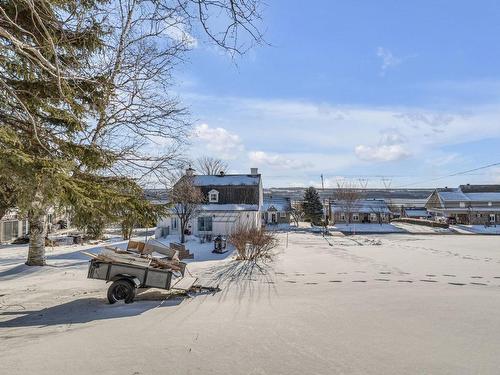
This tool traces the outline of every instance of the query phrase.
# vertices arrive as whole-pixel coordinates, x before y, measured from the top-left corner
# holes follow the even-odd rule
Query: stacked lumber
[[[174,243],[170,243],[170,248],[178,252],[179,258],[180,259],[194,259],[194,254],[190,253],[191,252],[187,249],[185,247],[183,244]]]
[[[173,272],[179,272],[183,273],[186,264],[179,262],[179,259],[158,258],[147,255],[144,255],[110,246],[105,246],[100,253],[96,254],[83,251],[84,254],[93,258],[104,262],[125,264],[138,266],[148,268],[169,270]]]

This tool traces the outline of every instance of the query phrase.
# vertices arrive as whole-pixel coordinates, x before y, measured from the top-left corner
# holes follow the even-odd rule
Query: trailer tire
[[[107,296],[109,303],[113,304],[123,299],[125,303],[132,303],[135,297],[136,293],[136,289],[132,282],[126,279],[120,279],[115,281],[114,281],[108,289]]]

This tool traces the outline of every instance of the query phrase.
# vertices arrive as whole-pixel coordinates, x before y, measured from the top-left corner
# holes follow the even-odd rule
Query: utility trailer
[[[149,263],[139,264],[132,264],[124,262],[108,261],[94,258],[90,260],[89,268],[87,277],[91,279],[98,279],[113,283],[108,287],[107,298],[111,304],[121,300],[127,303],[133,302],[138,288],[146,288],[175,289],[190,291],[198,279],[194,277],[184,277],[186,266],[184,262],[179,262],[180,272],[167,269],[154,268],[150,267]]]

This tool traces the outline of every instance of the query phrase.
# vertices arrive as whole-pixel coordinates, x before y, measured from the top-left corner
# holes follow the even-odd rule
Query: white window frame
[[[490,213],[489,218],[490,223],[496,223],[496,214],[491,214]]]
[[[345,213],[341,213],[340,216],[340,220],[342,221],[346,221],[346,217]]]
[[[352,215],[352,220],[358,222],[359,222],[359,214],[355,213]]]
[[[219,192],[216,190],[212,190],[208,192],[209,199],[209,203],[218,203],[219,199]]]
[[[177,230],[178,226],[178,224],[177,217],[171,217],[171,229],[173,230]]]
[[[465,208],[466,206],[465,202],[460,202],[459,204],[460,208]]]
[[[284,211],[280,211],[280,218],[286,218],[286,212]]]

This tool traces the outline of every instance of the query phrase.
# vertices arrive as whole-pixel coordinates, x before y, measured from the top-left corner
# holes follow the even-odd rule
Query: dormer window
[[[209,197],[209,203],[217,203],[219,200],[219,192],[216,190],[212,190],[208,193]]]

